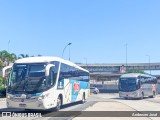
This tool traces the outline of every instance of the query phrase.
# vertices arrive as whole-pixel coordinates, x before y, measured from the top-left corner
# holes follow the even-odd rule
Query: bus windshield
[[[30,93],[30,94],[34,93],[41,92],[47,89],[46,82],[45,72],[45,68],[47,64],[45,63],[40,63],[38,64],[14,64],[14,65],[11,72],[8,84],[8,92],[21,93]]]
[[[120,91],[129,92],[134,91],[138,88],[136,86],[138,85],[136,83],[137,79],[135,78],[120,78],[119,83],[119,89]]]

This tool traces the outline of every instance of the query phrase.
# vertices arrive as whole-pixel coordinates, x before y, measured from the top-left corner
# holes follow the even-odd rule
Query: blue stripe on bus
[[[79,93],[81,89],[88,89],[88,85],[89,83],[84,81],[70,80],[71,85],[72,83],[72,88],[71,101],[73,102],[77,101],[77,98]],[[78,90],[79,91],[75,90],[74,86],[75,88],[74,84],[79,84],[80,86],[79,85],[80,89]]]

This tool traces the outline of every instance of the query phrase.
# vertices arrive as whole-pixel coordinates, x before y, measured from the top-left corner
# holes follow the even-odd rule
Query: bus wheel
[[[142,100],[144,97],[144,93],[142,91],[140,99]]]
[[[128,100],[128,98],[126,97],[123,99]]]
[[[153,92],[153,97],[157,96],[156,95],[156,92],[154,90]]]
[[[57,99],[57,105],[55,109],[57,111],[59,111],[61,107],[62,103],[61,105],[62,102],[61,101],[60,95]]]
[[[150,98],[154,98],[156,95],[155,91],[153,91],[153,95],[151,96],[150,97]]]
[[[32,109],[25,109],[25,111],[30,111]]]
[[[85,103],[85,93],[83,93],[82,100],[81,99],[81,104]]]

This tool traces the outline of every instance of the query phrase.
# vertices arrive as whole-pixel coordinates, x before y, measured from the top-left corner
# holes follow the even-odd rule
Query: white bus
[[[156,95],[156,87],[157,81],[156,77],[144,74],[134,73],[128,73],[130,74],[125,74],[120,77],[119,82],[119,96],[125,98],[125,99],[132,98],[136,98],[143,99],[145,96],[150,97],[155,97]]]
[[[25,58],[17,60],[13,65],[11,71],[7,87],[7,96],[6,100],[8,109],[9,108],[14,108],[35,109],[43,109],[43,110],[52,108],[56,108],[58,111],[61,107],[61,105],[68,104],[73,102],[80,101],[83,103],[85,102],[85,99],[87,99],[90,93],[90,91],[89,86],[90,88],[89,79],[89,72],[86,70],[69,61],[67,61],[57,57],[28,57],[30,58]]]

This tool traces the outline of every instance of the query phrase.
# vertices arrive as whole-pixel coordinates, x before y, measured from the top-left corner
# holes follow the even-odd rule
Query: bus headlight
[[[7,94],[6,97],[8,99],[10,99],[14,97],[12,96]]]
[[[136,96],[137,96],[137,92],[134,92],[133,95]]]
[[[38,100],[42,100],[42,96],[40,96],[36,99]]]
[[[40,100],[42,100],[48,97],[49,95],[49,93],[38,97],[37,99]]]
[[[5,96],[9,99],[10,99],[10,96],[9,95]]]

